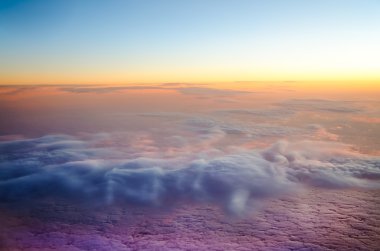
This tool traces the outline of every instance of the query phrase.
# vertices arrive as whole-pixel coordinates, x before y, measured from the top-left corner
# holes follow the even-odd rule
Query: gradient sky
[[[316,1],[294,0],[190,0],[137,0],[133,1],[111,0],[107,1],[93,0],[0,0],[0,84],[57,83],[130,83],[187,81],[192,82],[212,81],[299,80],[366,80],[375,81],[380,79],[380,0],[322,0]]]

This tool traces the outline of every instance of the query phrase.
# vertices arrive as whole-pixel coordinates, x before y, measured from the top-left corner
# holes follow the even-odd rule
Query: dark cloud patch
[[[13,95],[25,92],[34,90],[38,88],[37,86],[0,86],[0,94],[7,95]]]
[[[186,118],[192,115],[188,114],[187,114],[179,112],[144,112],[146,113],[142,113],[138,114],[139,116],[148,117],[162,118],[169,119],[181,119]]]
[[[227,115],[242,115],[255,117],[270,118],[281,118],[288,117],[294,114],[295,114],[295,112],[290,110],[286,110],[278,108],[264,108],[262,109],[239,109],[219,110],[215,111],[216,114]]]
[[[379,188],[380,170],[380,159],[349,153],[344,145],[322,142],[305,141],[296,143],[280,142],[263,151],[252,151],[242,150],[235,153],[206,158],[199,154],[188,153],[174,159],[158,158],[111,159],[106,156],[115,149],[91,148],[90,143],[65,135],[49,135],[41,138],[3,142],[0,143],[0,201],[24,203],[47,198],[61,198],[88,203],[99,204],[125,203],[131,205],[142,205],[150,207],[166,208],[172,205],[188,201],[213,203],[232,213],[243,213],[251,204],[266,198],[288,194],[306,186],[329,188]]]
[[[93,93],[102,94],[116,92],[126,90],[148,90],[153,89],[151,90],[158,89],[163,89],[162,87],[156,86],[101,86],[87,87],[81,86],[77,87],[73,86],[75,87],[64,87],[60,88],[61,91],[75,93]]]
[[[196,83],[198,84],[190,83],[163,83],[161,84],[160,85],[160,86],[165,87],[199,87],[206,86],[209,84],[202,84]]]
[[[31,85],[0,85],[0,94],[7,95],[16,95],[20,93],[36,91],[38,91],[41,89],[46,89],[50,88],[55,90],[58,88],[65,91],[74,90],[78,88],[79,90],[88,88],[91,89],[95,89],[101,86],[97,85],[91,85],[71,84],[35,84]]]
[[[210,88],[202,87],[185,87],[183,88],[177,88],[176,90],[179,92],[183,94],[190,95],[199,95],[228,96],[232,95],[245,94],[251,93],[253,92],[237,90],[225,89]]]
[[[61,87],[60,90],[65,92],[78,93],[93,93],[102,94],[128,90],[173,90],[185,95],[215,96],[226,96],[251,93],[252,92],[227,89],[223,89],[203,87],[199,85],[193,86],[195,85],[188,84],[166,83],[168,84],[156,85],[146,85],[124,86],[88,86],[90,87],[82,86],[77,86]]]

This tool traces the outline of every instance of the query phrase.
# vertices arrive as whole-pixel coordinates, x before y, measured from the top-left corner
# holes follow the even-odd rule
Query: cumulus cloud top
[[[85,140],[65,135],[50,135],[40,138],[0,142],[0,202],[20,202],[21,203],[46,198],[63,198],[75,201],[98,204],[126,203],[132,205],[142,205],[166,208],[174,204],[185,202],[213,203],[232,213],[241,213],[253,203],[266,198],[294,192],[303,187],[312,186],[327,188],[380,188],[380,158],[365,156],[350,152],[344,144],[313,141],[305,141],[292,143],[281,141],[264,150],[253,150],[239,149],[232,153],[220,153],[215,156],[189,152],[173,158],[123,158],[121,153],[115,154],[115,148],[105,147],[94,147],[94,139]]]

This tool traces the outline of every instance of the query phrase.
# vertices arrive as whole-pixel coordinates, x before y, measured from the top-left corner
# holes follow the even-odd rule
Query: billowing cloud
[[[365,156],[351,152],[346,145],[316,141],[289,142],[281,141],[264,150],[253,150],[239,149],[232,153],[220,152],[216,155],[201,154],[202,152],[185,152],[174,158],[142,158],[123,158],[121,153],[115,154],[116,148],[95,146],[94,140],[84,140],[64,135],[51,135],[40,138],[0,142],[0,201],[21,203],[48,198],[62,198],[80,202],[100,204],[125,203],[131,205],[143,205],[151,207],[165,208],[178,203],[190,202],[203,203],[213,203],[232,213],[241,213],[253,203],[269,197],[292,193],[308,186],[328,188],[380,188],[380,158]]]

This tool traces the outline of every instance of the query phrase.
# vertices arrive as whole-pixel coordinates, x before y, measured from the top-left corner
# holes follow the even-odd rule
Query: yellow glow
[[[200,69],[195,71],[189,70],[185,71],[176,69],[170,72],[164,71],[151,71],[146,73],[142,72],[133,73],[119,72],[96,71],[88,73],[70,73],[66,74],[58,73],[52,73],[8,74],[3,73],[0,77],[0,84],[123,84],[146,83],[184,82],[192,83],[211,82],[236,82],[279,81],[304,81],[308,82],[313,81],[318,81],[322,82],[331,81],[335,81],[350,82],[350,85],[370,85],[375,86],[380,84],[380,78],[377,73],[359,74],[356,72],[343,72],[339,74],[328,73],[324,74],[300,73],[297,74],[293,73],[264,71],[260,72],[240,72],[236,73],[228,70],[219,70],[209,71]]]

